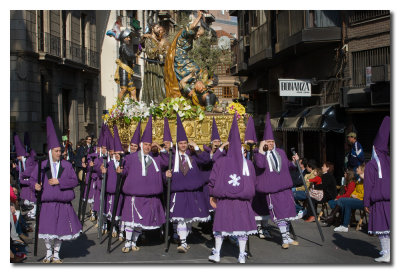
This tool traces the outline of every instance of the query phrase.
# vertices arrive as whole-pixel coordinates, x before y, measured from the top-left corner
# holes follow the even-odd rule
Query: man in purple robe
[[[215,262],[220,262],[220,250],[222,245],[223,237],[228,236],[238,237],[240,251],[238,259],[238,263],[245,263],[246,254],[245,249],[248,235],[257,233],[257,228],[255,220],[255,215],[251,205],[251,201],[255,194],[256,175],[252,162],[244,157],[241,145],[237,122],[235,113],[231,128],[231,133],[230,146],[226,156],[219,159],[214,165],[210,177],[209,188],[211,199],[211,203],[215,210],[213,229],[213,233],[215,238],[215,247],[213,250],[213,255],[209,256],[209,260]]]
[[[124,223],[126,235],[126,242],[121,251],[125,253],[131,251],[138,251],[137,240],[143,230],[151,230],[160,228],[165,222],[165,215],[160,196],[163,191],[162,175],[159,156],[154,158],[149,154],[151,149],[152,139],[152,116],[150,116],[141,140],[139,151],[126,157],[125,163],[123,167],[123,174],[126,178],[122,190],[124,197],[121,219]]]
[[[99,183],[99,176],[97,171],[100,167],[103,161],[100,159],[103,155],[107,155],[106,139],[105,134],[106,126],[107,125],[103,124],[101,129],[98,146],[100,149],[99,153],[94,153],[88,154],[87,159],[87,165],[84,161],[81,165],[85,168],[87,168],[86,171],[84,198],[85,202],[87,186],[89,182],[89,179],[91,179],[91,183],[89,191],[88,202],[91,208],[91,212],[90,221],[94,222],[97,218],[97,208],[94,207],[95,199],[97,200],[99,195],[99,191],[97,187]],[[89,178],[90,170],[93,166],[93,170]]]
[[[49,150],[49,159],[42,162],[42,181],[37,181],[38,172],[37,168],[33,170],[30,180],[31,187],[38,191],[42,190],[41,201],[42,201],[39,222],[39,238],[44,239],[47,251],[46,255],[43,261],[45,263],[62,263],[59,254],[62,241],[71,240],[77,238],[82,230],[81,224],[72,206],[71,201],[75,198],[74,189],[78,184],[76,174],[71,164],[67,161],[61,159],[61,146],[57,138],[51,117],[47,117],[47,146]]]
[[[105,189],[106,191],[105,204],[105,210],[104,215],[107,220],[107,224],[111,224],[112,215],[112,211],[114,206],[115,196],[117,184],[117,174],[122,172],[120,165],[121,154],[123,154],[123,150],[122,146],[118,132],[117,126],[115,124],[113,129],[114,135],[113,139],[114,143],[114,153],[112,158],[105,167],[102,163],[100,167],[102,176],[107,175],[106,185]],[[120,217],[121,213],[121,209],[123,197],[121,195],[118,202],[117,210],[115,218],[117,222]],[[117,237],[117,232],[114,226],[112,232],[112,237]],[[106,233],[107,229],[104,229],[104,233]]]
[[[133,136],[130,143],[128,150],[129,153],[131,154],[137,152],[140,147],[139,148],[140,142],[140,135],[141,121],[139,121]]]
[[[206,164],[210,160],[199,155],[200,149],[192,140],[189,144],[196,150],[190,156],[187,152],[188,146],[188,140],[179,115],[177,115],[177,136],[172,170],[166,172],[166,177],[172,177],[170,202],[171,222],[177,222],[177,231],[180,241],[180,246],[176,249],[181,253],[186,253],[190,247],[187,244],[186,239],[191,229],[192,222],[203,222],[211,220],[203,191],[203,187],[207,181],[201,173],[198,165]]]
[[[99,217],[101,216],[106,219],[106,206],[103,207],[103,211],[100,213],[101,188],[102,188],[103,179],[105,175],[102,170],[104,170],[104,161],[103,157],[99,157],[94,160],[94,171],[97,175],[98,178],[95,182],[95,189],[96,189],[94,197],[93,210],[97,212],[98,217],[98,221],[96,225],[97,228],[100,221]],[[102,150],[102,156],[106,157],[106,161],[107,165],[111,162],[113,158],[114,148],[114,139],[108,127],[109,126],[105,126],[103,138],[103,142],[102,146],[106,148],[106,151]],[[104,235],[107,231],[107,223],[104,219],[102,228],[102,232]],[[104,200],[106,200],[105,197],[104,195]],[[105,196],[105,191],[104,194]]]
[[[35,167],[37,168],[37,165],[34,159],[36,155],[35,151],[33,149],[28,153],[24,147],[23,147],[21,142],[17,134],[14,137],[15,146],[18,162],[17,169],[19,178],[21,191],[20,192],[20,198],[24,200],[24,206],[33,206],[33,208],[28,212],[27,216],[31,219],[35,219],[36,209],[36,200],[35,191],[31,189],[29,181],[30,175]]]
[[[266,238],[272,238],[267,229],[268,225],[269,213],[268,206],[266,200],[266,194],[256,191],[256,194],[252,201],[252,207],[255,213],[255,218],[257,225],[257,230],[259,238],[263,239]],[[245,134],[245,144],[250,145],[255,145],[257,142],[256,133],[253,118],[250,116],[247,123]],[[247,153],[247,159],[250,159],[250,150]],[[253,154],[254,159],[254,154],[258,152],[258,150],[254,149]]]
[[[364,204],[366,212],[370,213],[368,224],[368,233],[370,234],[377,235],[380,241],[382,249],[380,253],[381,257],[375,259],[376,262],[390,262],[390,235],[391,215],[390,206],[391,184],[390,159],[388,146],[390,133],[390,117],[386,116],[381,125],[374,141],[373,148],[372,159],[366,164],[364,172]]]
[[[291,238],[289,232],[290,220],[296,220],[296,213],[295,204],[292,191],[291,190],[293,183],[290,175],[289,168],[294,168],[294,160],[299,158],[297,155],[293,157],[293,162],[290,162],[287,158],[286,154],[282,149],[276,148],[270,120],[269,111],[266,116],[263,140],[259,146],[259,152],[254,155],[256,167],[260,169],[260,175],[257,176],[257,182],[256,191],[266,194],[267,203],[270,215],[279,228],[282,236],[282,248],[288,249],[290,245],[298,245],[299,243]],[[264,145],[266,145],[267,151],[264,151]]]

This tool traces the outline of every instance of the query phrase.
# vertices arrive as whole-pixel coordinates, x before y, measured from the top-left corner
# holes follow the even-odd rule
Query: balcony
[[[42,33],[38,35],[38,48],[39,54],[42,56],[39,58],[43,59],[46,58],[46,54],[47,55],[53,58],[61,58],[61,50],[60,37],[58,37],[49,33]]]
[[[241,39],[234,42],[235,43],[231,46],[232,56],[232,66],[230,69],[230,73],[235,76],[246,75],[247,67],[247,63],[249,52],[247,44],[248,38],[248,36],[246,36]]]
[[[276,27],[277,41],[275,45],[275,53],[278,53],[288,49],[296,47],[296,52],[304,50],[311,50],[315,47],[318,47],[327,43],[328,42],[338,42],[341,38],[341,32],[340,11],[305,11],[297,10],[291,11],[288,10],[284,11],[278,11],[276,15]]]
[[[248,64],[250,66],[262,60],[267,59],[271,59],[272,57],[271,38],[271,34],[269,30],[269,25],[270,24],[266,23],[253,30],[250,34],[250,56]]]

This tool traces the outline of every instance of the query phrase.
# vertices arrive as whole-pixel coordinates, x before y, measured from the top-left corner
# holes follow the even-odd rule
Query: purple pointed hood
[[[114,151],[117,152],[122,152],[125,150],[123,150],[119,135],[117,126],[115,124],[113,129],[114,131]]]
[[[142,135],[141,142],[144,143],[142,142],[152,143],[152,115],[150,115],[144,131]]]
[[[102,124],[98,139],[97,144],[97,146],[101,148],[102,147],[103,137],[104,128],[104,124]]]
[[[172,139],[169,126],[168,118],[166,116],[164,119],[164,128],[163,141],[168,141],[172,142]]]
[[[179,115],[177,112],[177,134],[176,141],[177,143],[181,141],[188,141],[188,139],[185,131],[181,120]]]
[[[139,121],[137,125],[136,129],[130,143],[133,143],[139,146],[140,142],[140,133],[141,125],[141,121]]]
[[[108,126],[106,125],[104,125],[102,129],[101,136],[102,140],[101,141],[101,147],[107,147],[107,134]]]
[[[105,131],[107,136],[106,140],[106,144],[107,150],[114,150],[114,139],[108,127],[109,126],[106,126]]]
[[[268,111],[266,117],[265,122],[265,126],[264,131],[263,140],[274,140],[274,137],[270,120],[270,115]]]
[[[58,139],[51,117],[48,116],[47,119],[46,123],[47,129],[47,146],[48,150],[59,147],[61,147],[61,146]]]
[[[389,153],[388,148],[390,132],[390,117],[386,115],[382,122],[374,141],[374,147],[376,151],[376,152]]]
[[[220,137],[218,130],[217,125],[215,121],[215,118],[213,118],[212,130],[211,139],[211,143],[214,140],[221,140]]]
[[[17,155],[17,157],[22,156],[26,156],[26,152],[24,147],[17,134],[15,134],[14,137],[15,150]]]
[[[255,128],[253,119],[250,115],[249,117],[246,128],[245,135],[245,141],[252,140],[255,142],[257,142],[257,140]]]
[[[240,135],[238,127],[236,114],[235,112],[230,131],[230,135],[229,148],[227,154],[227,156],[236,160],[239,162],[242,162],[242,159],[243,155],[241,149],[241,144]],[[239,165],[242,166],[242,164]]]

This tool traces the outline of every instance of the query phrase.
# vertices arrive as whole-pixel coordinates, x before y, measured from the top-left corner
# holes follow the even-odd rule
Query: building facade
[[[75,146],[79,140],[87,135],[97,135],[100,121],[98,117],[100,90],[99,78],[100,64],[99,47],[97,35],[96,13],[92,11],[28,10],[11,10],[10,15],[10,128],[10,139],[14,131],[22,138],[24,131],[30,132],[32,148],[39,152],[43,152],[45,148],[46,136],[46,117],[51,116],[59,136],[70,129],[70,140]]]
[[[390,114],[389,94],[390,84],[390,11],[320,11],[316,10],[302,11],[272,11],[258,10],[254,11],[236,10],[229,13],[238,18],[238,39],[231,49],[234,53],[231,74],[239,76],[241,96],[246,98],[247,111],[254,115],[257,130],[260,138],[264,127],[265,112],[270,112],[272,124],[278,145],[284,148],[290,157],[290,148],[294,147],[301,156],[315,159],[320,163],[326,160],[333,162],[336,170],[335,175],[340,178],[343,174],[344,158],[350,147],[346,142],[346,134],[351,131],[356,131],[359,135],[359,140],[365,148],[366,158],[370,155],[373,138],[384,115]],[[298,80],[304,80],[309,83],[311,93],[308,97],[292,96],[280,96],[281,87],[278,80],[284,80],[294,83]]]

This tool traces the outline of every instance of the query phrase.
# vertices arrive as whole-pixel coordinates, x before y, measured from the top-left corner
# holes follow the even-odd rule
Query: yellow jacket
[[[306,174],[304,177],[306,184],[308,190],[310,188],[310,184],[309,179],[311,179],[315,178],[315,175],[312,173],[308,173],[310,174]],[[297,186],[296,191],[305,191],[305,189],[304,184],[303,186],[298,187]]]
[[[359,180],[356,182],[356,186],[355,189],[350,196],[355,195],[357,199],[362,200],[363,200],[364,194],[363,180]]]

